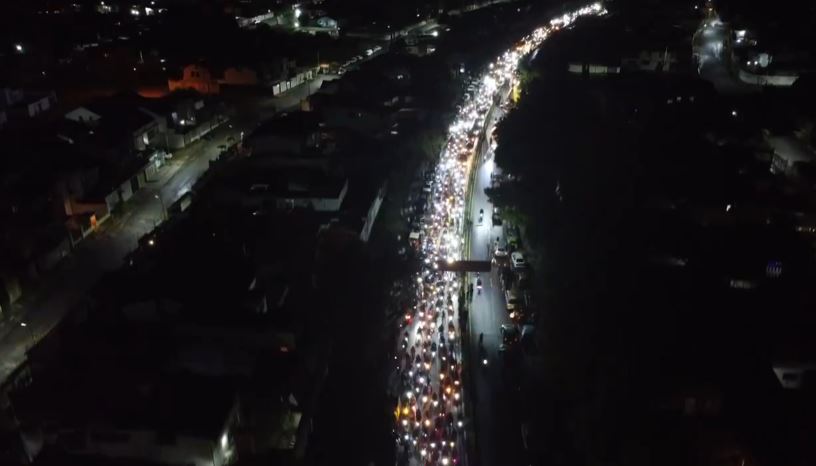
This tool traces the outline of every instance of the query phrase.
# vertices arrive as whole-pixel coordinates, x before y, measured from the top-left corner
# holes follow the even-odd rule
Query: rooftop
[[[808,145],[802,141],[792,136],[773,136],[768,138],[768,142],[773,149],[774,153],[785,159],[791,163],[802,162],[813,162],[816,157],[816,152]]]
[[[38,378],[32,386],[12,394],[16,410],[30,418],[56,421],[63,429],[72,427],[89,429],[96,425],[109,426],[117,430],[142,429],[199,436],[209,439],[217,438],[221,433],[235,402],[236,390],[228,380],[190,375],[146,375],[115,367],[108,367],[105,373],[86,372]],[[60,386],[60,390],[54,390],[53,386]]]
[[[318,113],[312,112],[296,111],[298,112],[284,113],[274,118],[267,120],[255,129],[249,139],[257,135],[267,135],[265,134],[292,136],[307,135],[322,126],[322,119]]]

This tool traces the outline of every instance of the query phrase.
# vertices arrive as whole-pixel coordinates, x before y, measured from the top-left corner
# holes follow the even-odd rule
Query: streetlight
[[[163,199],[160,192],[158,194],[154,194],[154,198],[158,199],[160,201],[162,210],[162,216],[163,220],[167,221],[167,212]]]

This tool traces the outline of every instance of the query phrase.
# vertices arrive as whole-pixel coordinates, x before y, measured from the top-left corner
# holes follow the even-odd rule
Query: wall
[[[119,194],[121,198],[122,202],[126,202],[132,197],[133,193],[132,185],[130,179],[128,179],[119,186]]]
[[[782,74],[776,75],[757,75],[740,69],[738,75],[741,81],[749,84],[765,86],[769,86],[788,87],[793,85],[798,79],[798,75],[792,73],[783,75]]]
[[[360,235],[361,241],[367,242],[369,238],[385,195],[386,191],[385,185],[379,189],[376,197],[368,210],[364,225]]]
[[[104,200],[107,207],[108,211],[113,211],[117,205],[121,202],[121,199],[118,190],[114,190],[106,196]]]
[[[204,121],[184,133],[169,132],[167,136],[167,144],[170,149],[178,150],[183,148],[202,137],[228,120],[228,119],[222,116],[215,116],[211,121]]]
[[[568,70],[570,73],[581,74],[598,74],[602,75],[611,74],[620,74],[620,66],[613,66],[593,64],[573,63],[568,64]]]
[[[51,100],[50,96],[44,96],[39,99],[28,104],[27,109],[27,116],[32,117],[44,112],[48,111],[51,107]]]
[[[202,94],[220,94],[220,87],[218,82],[212,78],[210,71],[200,66],[194,65],[189,65],[184,68],[182,79],[178,80],[168,80],[168,87],[171,92],[184,89],[193,89]]]
[[[161,442],[158,437],[156,431],[132,430],[100,433],[94,432],[85,432],[85,447],[65,448],[72,454],[98,455],[103,457],[140,459],[165,464],[186,464],[198,466],[212,466],[215,458],[216,466],[220,466],[224,462],[216,452],[217,446],[215,441],[184,435],[177,435],[173,441]]]
[[[44,252],[38,256],[37,260],[36,260],[39,271],[47,271],[52,269],[64,258],[71,252],[71,243],[66,230],[65,237],[49,250]]]
[[[224,78],[218,80],[218,84],[233,85],[251,86],[259,84],[257,73],[253,70],[248,68],[227,68],[224,72]]]
[[[18,277],[9,274],[0,276],[0,286],[2,286],[9,301],[9,303],[15,303],[22,295],[22,289]],[[0,299],[2,299],[2,293],[0,293]],[[0,304],[2,304],[1,300]],[[0,317],[2,317],[1,313]]]
[[[281,93],[289,90],[314,78],[314,70],[307,70],[297,74],[293,77],[287,80],[281,81],[272,85],[273,95],[277,95]]]
[[[346,179],[339,194],[336,198],[314,198],[310,200],[312,207],[315,211],[338,211],[340,208],[348,190],[348,182]]]

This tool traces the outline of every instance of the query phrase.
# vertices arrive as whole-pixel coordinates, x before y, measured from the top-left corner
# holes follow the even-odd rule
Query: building
[[[201,94],[208,95],[220,94],[220,85],[218,81],[207,67],[196,64],[192,64],[184,67],[182,73],[182,77],[176,80],[172,79],[168,79],[168,87],[171,92],[178,90],[194,90]]]
[[[75,147],[98,165],[98,174],[90,184],[86,177],[70,185],[75,193],[82,193],[83,197],[72,202],[70,215],[74,216],[88,212],[95,212],[96,221],[93,216],[74,228],[79,234],[74,236],[80,239],[91,232],[101,213],[105,216],[122,202],[126,201],[146,183],[155,178],[165,161],[167,120],[140,106],[140,97],[129,94],[118,94],[74,109],[66,114],[57,131],[59,138]]]
[[[56,103],[56,95],[52,92],[32,92],[20,89],[2,88],[0,91],[0,111],[3,115],[0,119],[0,128],[5,123],[12,120],[34,118],[51,110]]]
[[[332,175],[317,169],[295,167],[289,168],[266,167],[252,159],[235,165],[222,184],[217,188],[220,193],[218,197],[224,202],[240,205],[245,209],[262,210],[266,209],[281,210],[289,210],[297,208],[303,208],[319,212],[338,212],[348,191],[349,183],[346,177]]]
[[[164,140],[159,142],[167,151],[183,148],[204,136],[228,120],[227,111],[222,102],[216,97],[202,95],[194,91],[187,90],[185,91],[177,91],[157,99],[146,99],[138,98],[134,101],[141,109],[147,112],[163,124],[166,129]]]
[[[23,434],[25,445],[42,445],[42,449],[30,449],[28,454],[35,458],[42,450],[60,449],[70,456],[85,456],[152,461],[157,464],[188,464],[198,466],[220,466],[230,463],[235,449],[231,428],[237,423],[238,401],[235,390],[210,378],[191,376],[164,376],[160,378],[141,377],[136,374],[112,374],[107,367],[105,374],[81,372],[65,377],[49,374],[35,380],[32,385],[11,395],[17,418],[28,425],[48,426],[49,430]],[[53,386],[64,387],[55,393]]]
[[[766,138],[767,142],[770,146],[773,152],[770,169],[772,173],[793,176],[797,175],[802,167],[806,165],[812,165],[816,159],[816,153],[809,145],[793,136],[771,136]]]
[[[98,129],[105,131],[112,136],[116,132],[128,139],[127,143],[135,150],[140,151],[151,145],[158,146],[163,142],[164,125],[162,121],[143,109],[135,105],[124,96],[118,96],[102,100],[83,106],[78,107],[65,114],[65,119],[78,123],[92,131]]]
[[[678,61],[676,53],[670,52],[667,48],[662,51],[656,50],[641,50],[636,57],[626,57],[621,60],[621,66],[624,68],[652,72],[668,72],[675,71],[675,65]]]
[[[246,139],[246,144],[256,154],[264,154],[287,153],[298,155],[305,155],[325,152],[328,138],[327,130],[320,115],[314,112],[303,112],[299,111],[282,115],[266,121],[256,128]]]
[[[72,250],[68,226],[71,220],[69,205],[72,200],[64,188],[73,181],[84,176],[92,178],[96,166],[75,147],[54,137],[44,136],[41,129],[6,133],[0,142],[4,148],[4,156],[0,166],[0,235],[3,239],[0,249],[0,273],[6,286],[0,286],[0,306],[4,307],[18,299],[26,288],[37,281],[42,274],[56,266]]]
[[[223,86],[258,86],[261,82],[257,71],[253,68],[242,66],[230,66],[216,71],[214,67],[197,64],[191,64],[183,67],[181,79],[168,79],[168,87],[171,92],[182,90],[192,90],[204,95],[216,95],[220,93]]]

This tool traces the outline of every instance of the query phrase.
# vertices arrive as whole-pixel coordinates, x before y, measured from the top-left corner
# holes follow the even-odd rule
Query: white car
[[[508,253],[506,245],[500,243],[496,246],[494,254],[497,258],[505,257],[509,254]]]
[[[519,269],[520,268],[525,268],[527,264],[523,255],[521,252],[516,251],[511,254],[511,260],[513,268]]]

